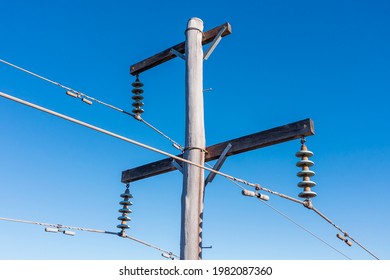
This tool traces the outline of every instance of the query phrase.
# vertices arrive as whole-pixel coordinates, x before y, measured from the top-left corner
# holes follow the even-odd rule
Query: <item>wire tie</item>
[[[205,149],[204,148],[196,147],[188,146],[190,147],[185,147],[183,150],[183,152],[188,151],[186,150],[191,150],[196,149],[200,150],[206,154],[208,154],[208,151]]]

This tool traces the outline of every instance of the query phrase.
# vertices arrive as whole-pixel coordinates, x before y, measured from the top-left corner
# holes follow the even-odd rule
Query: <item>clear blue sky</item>
[[[204,66],[204,86],[215,90],[205,93],[205,125],[208,145],[311,117],[315,121],[316,135],[308,138],[307,146],[316,154],[313,158],[317,197],[313,200],[316,207],[382,259],[390,259],[389,223],[390,167],[389,97],[390,51],[390,4],[386,1],[174,1],[167,1],[75,1],[2,1],[0,5],[0,58],[6,60],[124,109],[131,110],[131,84],[135,79],[128,74],[130,65],[184,40],[184,32],[189,17],[202,18],[206,31],[227,21],[232,25],[233,34],[223,39]],[[159,155],[1,98],[0,103],[0,216],[114,231],[117,224],[120,195],[125,189],[121,181],[121,171],[164,158]],[[214,248],[204,251],[204,259],[343,259],[345,258],[263,204],[241,195],[239,188],[222,178],[217,178],[206,190],[203,244]],[[0,221],[0,259],[160,259],[159,253],[142,245],[113,236],[79,232],[73,237],[47,233],[39,226]],[[1,64],[0,69],[0,91],[16,96],[175,154],[176,150],[165,140],[146,127],[126,116],[96,104],[89,106],[66,95],[62,89]],[[181,173],[173,172],[136,182],[131,187],[134,198],[130,235],[179,254]],[[145,118],[180,143],[184,140],[184,61],[176,59],[143,73],[140,77],[145,84]],[[228,158],[222,171],[295,197],[299,192],[295,152],[299,150],[301,143],[297,140]],[[272,196],[269,203],[353,259],[372,259],[355,244],[350,248],[336,238],[337,231],[322,219],[298,204]]]

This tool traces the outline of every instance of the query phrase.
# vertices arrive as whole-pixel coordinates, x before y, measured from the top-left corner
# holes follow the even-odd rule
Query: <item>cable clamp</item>
[[[311,200],[310,199],[306,199],[303,203],[304,207],[308,208],[308,209],[312,210],[314,207]]]
[[[139,115],[136,114],[132,117],[135,117],[133,118],[139,121],[142,121],[142,117]]]

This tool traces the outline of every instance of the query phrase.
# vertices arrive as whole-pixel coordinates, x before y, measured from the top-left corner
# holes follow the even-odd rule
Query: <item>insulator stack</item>
[[[297,157],[301,158],[301,160],[297,162],[296,166],[302,168],[302,171],[298,172],[297,176],[302,178],[302,181],[298,183],[298,187],[299,187],[303,188],[303,192],[299,193],[299,197],[303,198],[308,199],[315,197],[317,195],[315,192],[311,191],[311,187],[317,186],[316,185],[316,183],[311,180],[311,177],[315,175],[315,172],[312,171],[308,168],[314,165],[314,162],[308,159],[314,155],[313,152],[309,151],[306,146],[305,144],[305,140],[303,138],[301,141],[301,150],[295,154]]]
[[[141,101],[145,98],[142,95],[144,91],[142,88],[145,85],[141,82],[140,82],[138,77],[137,75],[136,81],[132,83],[133,88],[132,91],[133,94],[132,98],[134,101],[131,105],[135,108],[131,111],[137,116],[135,117],[139,117],[144,111],[141,107],[145,104]]]
[[[125,234],[125,230],[131,228],[129,227],[131,226],[127,225],[127,222],[132,220],[127,215],[132,213],[132,211],[128,207],[134,204],[128,199],[133,198],[133,197],[129,190],[129,185],[126,185],[126,189],[125,192],[120,195],[123,199],[124,200],[120,201],[120,205],[122,205],[122,208],[118,210],[121,214],[122,215],[117,218],[121,221],[121,224],[117,225],[117,228],[121,229],[121,235],[124,236]]]

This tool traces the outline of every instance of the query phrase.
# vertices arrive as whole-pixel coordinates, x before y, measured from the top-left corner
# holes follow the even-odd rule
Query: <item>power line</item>
[[[344,234],[345,237],[348,237],[355,243],[376,259],[379,260],[379,258],[377,257],[371,252],[346,232],[344,231],[324,215],[315,208],[311,206],[311,201],[310,203],[307,201],[303,201],[303,202],[289,196],[282,194],[276,192],[262,187],[259,188],[259,189],[289,200],[302,204],[306,207],[306,208],[311,209],[314,211],[321,217],[337,229]],[[269,207],[295,224],[312,235],[316,238],[341,254],[347,258],[350,259],[350,258],[323,240],[307,229],[290,218],[285,214],[281,212],[267,203],[261,199],[259,199],[260,201],[264,203]],[[245,190],[245,188],[240,185],[236,182],[228,178],[227,179],[237,186],[243,190]]]
[[[332,221],[323,214],[317,209],[314,207],[310,208],[308,208],[312,210],[329,223],[334,227],[344,234],[345,237],[349,237],[351,240],[368,253],[373,257],[378,260],[379,260],[379,258],[366,248],[352,237],[346,232],[343,230]]]
[[[262,190],[272,194],[291,201],[301,204],[307,208],[312,210],[315,212],[338,230],[343,233],[345,237],[349,237],[351,240],[368,253],[376,259],[379,260],[379,258],[371,252],[346,232],[343,230],[318,210],[314,207],[312,205],[310,200],[301,201],[292,197],[276,192],[258,185],[257,188],[258,190]],[[287,216],[276,209],[275,209],[264,201],[260,199],[260,201],[264,203],[268,206],[287,218],[294,223],[296,223],[294,221],[289,218]],[[226,178],[244,191],[246,189],[233,180],[232,181],[230,178]],[[301,226],[297,224],[297,225],[301,227],[306,231],[313,235],[313,234]],[[204,163],[210,167],[212,166],[210,164]],[[350,258],[340,252],[341,254],[345,256],[349,259]],[[315,237],[318,239],[322,241],[321,239],[316,236]],[[329,245],[329,246],[333,248],[333,247]],[[339,252],[337,249],[335,250]],[[326,242],[325,243],[328,245]]]
[[[138,146],[161,154],[180,161],[214,173],[218,175],[222,176],[234,182],[239,182],[252,187],[266,191],[279,196],[302,204],[309,209],[312,209],[323,218],[339,230],[345,234],[347,234],[338,227],[330,220],[317,210],[311,205],[311,201],[306,200],[302,202],[294,198],[274,192],[262,187],[258,184],[255,184],[239,178],[234,177],[225,173],[200,165],[185,159],[171,154],[153,147],[147,145],[103,129],[67,116],[32,103],[26,101],[1,92],[0,91],[0,96],[16,102],[53,115],[69,121],[91,129],[113,137]],[[376,256],[369,251],[363,246],[350,237],[354,241],[362,248],[375,258],[378,259]]]
[[[103,230],[93,229],[78,227],[70,226],[59,224],[53,224],[41,222],[31,221],[25,220],[15,219],[0,217],[0,220],[14,222],[20,223],[35,224],[35,225],[51,227],[56,228],[64,228],[82,231],[105,234],[116,235],[120,237],[127,238],[136,242],[154,249],[164,253],[172,257],[179,258],[178,256],[169,251],[160,248],[156,246],[141,240],[128,235],[123,236],[116,232],[112,232]]]
[[[97,99],[93,97],[79,91],[73,89],[58,82],[54,81],[30,71],[18,66],[6,61],[2,59],[0,59],[0,63],[1,62],[16,69],[43,80],[52,84],[60,87],[68,91],[72,92],[76,94],[76,97],[84,97],[88,99],[92,100],[100,104],[125,114],[135,117],[135,115],[117,107]]]
[[[294,224],[314,237],[326,245],[334,250],[348,259],[351,260],[351,258],[347,256],[347,255],[340,251],[336,248],[331,245],[321,238],[305,227],[301,225],[295,221],[287,215],[272,206],[268,203],[264,201],[260,200],[263,203],[276,212],[282,216],[287,219]]]
[[[269,204],[269,203],[260,199],[258,200],[261,202],[262,202],[270,208],[279,214],[287,219],[294,224],[308,233],[334,250],[348,259],[352,259],[334,247],[318,236],[306,228],[295,221],[287,215],[282,212]],[[269,193],[280,196],[280,197],[285,198],[289,196],[282,195],[276,192],[268,190],[269,189],[262,188],[262,190],[267,190]],[[231,182],[243,190],[246,190],[242,186],[235,182],[230,180]],[[295,200],[296,199],[292,200],[295,201]]]
[[[214,173],[237,182],[239,182],[252,187],[257,187],[259,184],[252,183],[242,179],[234,177],[230,175],[221,172],[190,161],[161,150],[139,142],[131,139],[109,131],[87,123],[54,111],[18,98],[12,96],[4,93],[0,91],[0,96],[13,101],[33,108],[47,113],[69,121],[102,133],[135,145],[152,151],[169,157],[176,160],[192,165],[197,167]]]
[[[172,253],[172,252],[164,250],[153,245],[140,240],[130,236],[126,234],[123,238],[127,238],[139,243],[140,243],[144,245],[160,251],[165,253],[172,257],[179,259],[181,258],[175,254]]]
[[[43,80],[59,87],[66,90],[68,95],[78,98],[82,97],[84,102],[91,104],[88,100],[92,100],[102,105],[112,109],[130,116],[139,121],[143,123],[150,128],[159,134],[164,137],[172,143],[172,146],[181,151],[185,150],[182,146],[172,139],[167,135],[145,120],[139,115],[134,114],[126,111],[122,109],[108,103],[102,101],[91,96],[57,82],[40,75],[16,65],[2,59],[0,59],[0,62],[28,74]],[[86,100],[83,98],[88,98]]]
[[[287,195],[283,194],[277,192],[266,188],[261,186],[260,184],[257,184],[255,188],[258,190],[261,190],[272,194],[288,200],[301,204],[305,205],[305,202],[294,198]],[[230,181],[237,186],[243,190],[245,190],[245,188],[243,187],[235,181],[229,178],[226,178]],[[204,163],[208,166],[211,167],[211,165],[207,163]]]
[[[154,126],[149,123],[139,116],[138,117],[137,119],[142,122],[149,127],[162,136],[171,142],[173,147],[174,147],[182,152],[184,151],[184,150],[183,146],[179,144],[179,143],[175,141],[167,135],[158,129]]]

